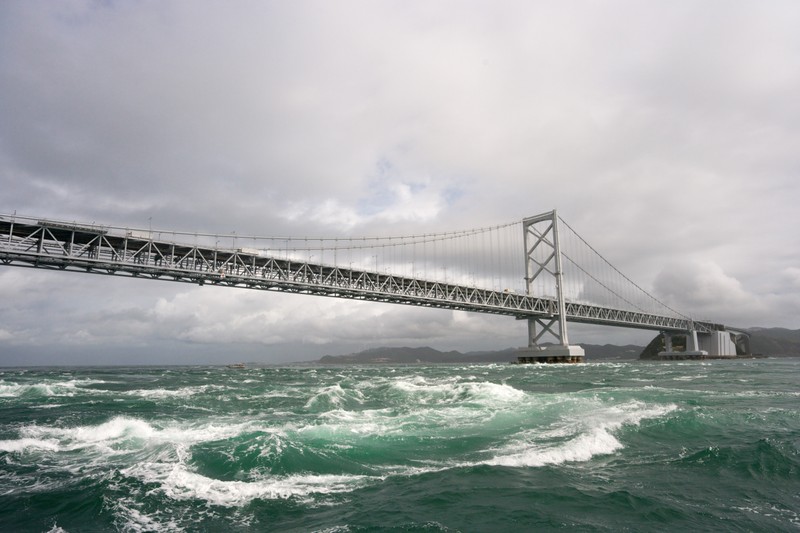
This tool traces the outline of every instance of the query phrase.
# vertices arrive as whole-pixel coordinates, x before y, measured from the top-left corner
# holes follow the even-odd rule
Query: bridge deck
[[[269,256],[257,251],[200,246],[152,238],[152,234],[42,220],[0,217],[0,261],[7,265],[136,277],[193,283],[278,291],[504,315],[523,319],[552,316],[558,312],[555,298],[545,298],[376,272]],[[567,321],[665,331],[686,331],[692,327],[701,332],[725,329],[721,325],[705,322],[694,322],[682,317],[670,317],[610,308],[579,302],[566,302]]]

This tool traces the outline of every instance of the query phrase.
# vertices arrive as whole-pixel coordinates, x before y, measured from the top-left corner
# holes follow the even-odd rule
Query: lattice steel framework
[[[551,324],[563,317],[574,322],[678,332],[694,329],[701,332],[723,329],[722,325],[580,303],[569,303],[562,298],[484,289],[462,285],[303,261],[266,256],[257,251],[245,249],[223,249],[152,238],[154,233],[0,214],[0,263],[7,265],[110,275],[125,275],[138,278],[267,290],[486,313],[538,320],[543,324]],[[561,268],[548,262],[538,263],[542,272],[559,273]]]
[[[563,291],[563,272],[558,230],[558,217],[555,211],[524,219],[523,224],[526,272],[525,279],[527,296],[534,296],[534,288],[538,279],[545,282],[541,285],[549,285],[554,289],[556,314],[545,317],[528,317],[528,347],[536,347],[543,336],[549,333],[563,346],[569,346],[566,318],[566,304]],[[537,324],[540,328],[537,333]],[[558,325],[558,330],[553,329]]]

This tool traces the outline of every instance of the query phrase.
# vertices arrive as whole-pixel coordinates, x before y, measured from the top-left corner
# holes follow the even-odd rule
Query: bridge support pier
[[[542,347],[530,347],[517,350],[517,364],[542,363],[583,363],[585,359],[585,354],[583,348],[579,346],[572,346],[553,345]]]
[[[518,355],[518,363],[572,363],[583,362],[585,353],[582,347],[569,345],[566,318],[566,307],[563,286],[563,272],[559,233],[559,218],[556,210],[550,212],[523,220],[524,241],[526,256],[526,295],[533,295],[534,280],[542,280],[554,289],[556,297],[552,314],[547,319],[535,318],[528,319],[528,348],[519,350]],[[557,344],[540,346],[539,341],[542,336],[548,333],[556,339]],[[537,333],[537,324],[542,329]],[[553,328],[558,324],[558,332]]]
[[[663,360],[690,359],[702,359],[708,356],[708,351],[700,350],[697,331],[691,330],[680,336],[685,336],[685,350],[681,351],[675,351],[672,342],[673,332],[663,331],[665,350],[659,353],[659,358]]]
[[[567,336],[566,325],[556,317],[549,320],[533,319],[528,319],[528,347],[517,351],[517,363],[579,363],[584,362],[585,353],[582,347],[569,344]],[[558,344],[539,345],[539,338],[548,333],[557,340]],[[559,332],[552,331],[557,322],[559,326]],[[541,326],[537,333],[537,325]]]
[[[688,359],[723,358],[736,357],[740,355],[750,355],[749,338],[746,334],[733,331],[718,330],[707,333],[699,333],[694,329],[678,336],[686,336],[686,345],[684,351],[676,351],[673,346],[672,338],[673,332],[663,332],[665,349],[659,353],[659,358],[663,360]]]

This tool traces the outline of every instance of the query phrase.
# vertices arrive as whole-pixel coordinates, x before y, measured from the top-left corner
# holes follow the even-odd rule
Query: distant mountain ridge
[[[443,352],[430,347],[379,347],[345,355],[324,355],[318,362],[324,364],[365,364],[398,363],[404,364],[425,363],[464,363],[495,362],[502,363],[515,362],[517,358],[516,348],[510,348],[494,351],[480,351],[463,353],[456,351]],[[581,344],[585,351],[587,359],[634,359],[638,357],[642,350],[641,346],[630,345],[622,346]]]
[[[480,351],[463,353],[456,351],[443,352],[430,347],[377,347],[345,355],[325,355],[316,362],[323,364],[375,364],[456,363],[481,363],[486,362],[505,363],[517,361],[516,347],[493,351]],[[743,329],[751,334],[751,348],[753,353],[771,356],[800,356],[800,330],[792,330],[785,328],[771,328],[756,327]],[[621,346],[609,344],[602,345],[579,344],[584,348],[587,360],[637,359],[647,351],[645,347],[634,345],[625,345]],[[656,341],[655,337],[648,348],[652,347]]]
[[[800,329],[796,330],[792,330],[785,328],[772,328],[754,327],[746,330],[751,336],[751,349],[754,354],[761,354],[769,356],[800,356]]]

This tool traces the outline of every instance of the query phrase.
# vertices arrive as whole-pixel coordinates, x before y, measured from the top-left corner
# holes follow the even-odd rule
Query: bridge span
[[[219,247],[220,236],[195,234],[196,243],[187,243],[193,234],[86,224],[15,215],[0,215],[0,262],[5,265],[210,285],[255,289],[503,315],[528,321],[528,348],[520,351],[519,362],[575,362],[584,360],[582,348],[568,344],[567,322],[646,329],[664,332],[667,355],[672,355],[670,341],[673,335],[686,335],[688,354],[726,356],[737,354],[733,339],[723,324],[695,320],[675,312],[622,276],[636,288],[614,289],[612,276],[601,279],[562,249],[559,228],[566,225],[554,211],[526,219],[520,224],[494,227],[518,230],[525,250],[524,290],[483,288],[451,274],[451,281],[422,277],[405,272],[379,271],[377,254],[374,269],[349,260],[345,266],[336,259],[338,251],[367,248],[353,245],[359,239],[336,240],[335,246],[321,238],[319,246],[309,249],[307,240],[280,238],[269,238],[270,247],[236,247],[236,235],[227,235],[235,246]],[[476,238],[483,229],[394,239],[392,246],[421,247],[424,254],[429,242]],[[626,305],[612,305],[587,300],[591,284],[602,286]],[[581,274],[580,291],[571,291],[579,298],[570,298],[565,273]],[[278,249],[275,240],[285,242],[285,250]],[[552,337],[557,342],[544,344],[541,339]],[[325,251],[335,260],[322,261]],[[385,249],[387,243],[371,237]],[[316,262],[311,250],[320,252]]]

